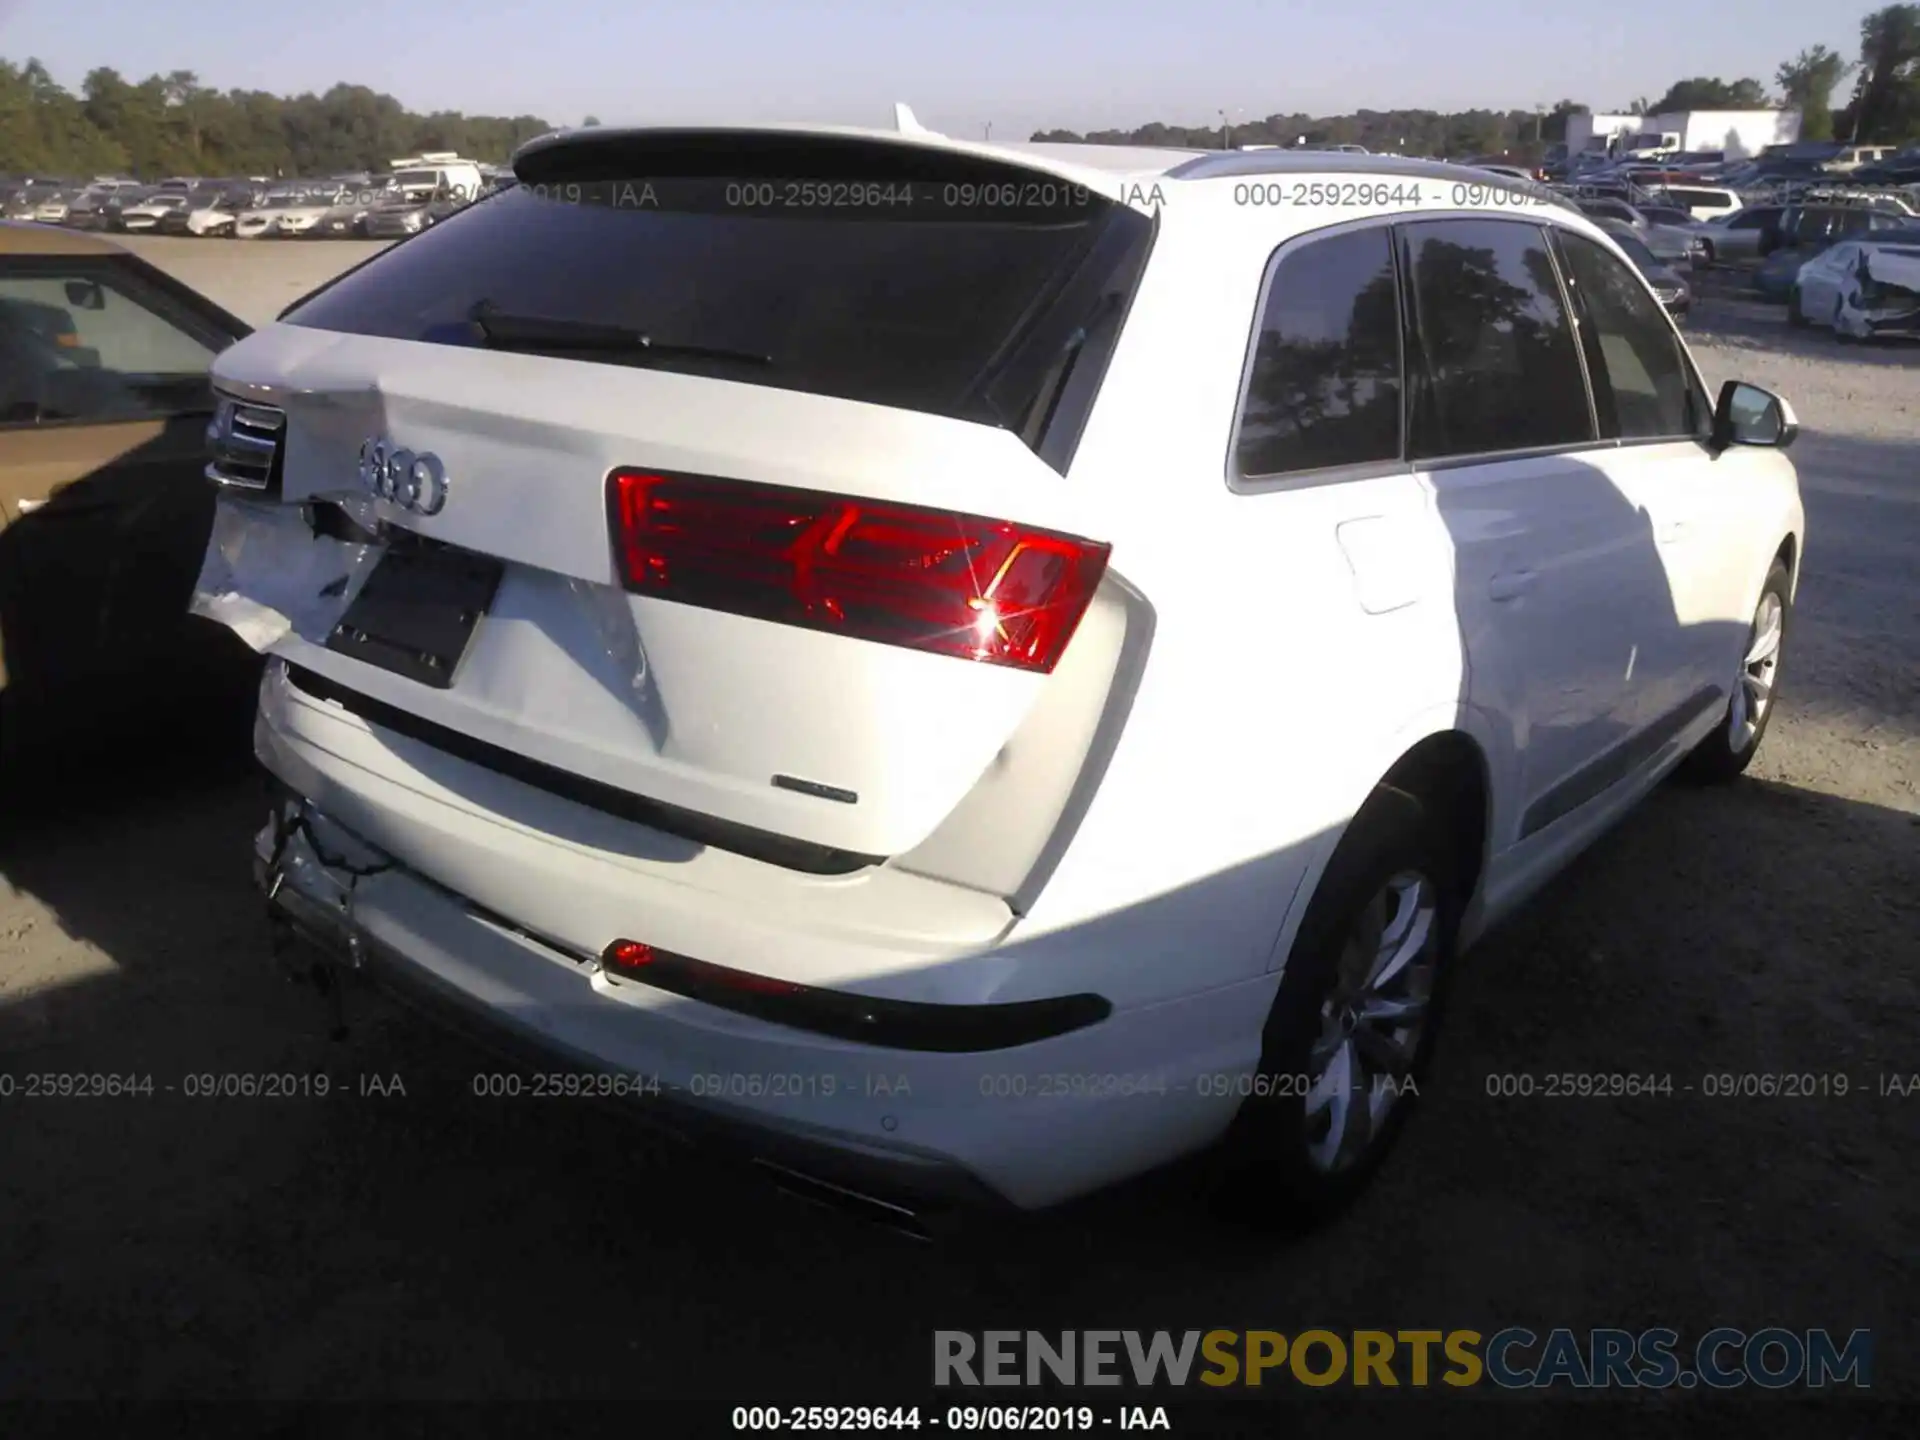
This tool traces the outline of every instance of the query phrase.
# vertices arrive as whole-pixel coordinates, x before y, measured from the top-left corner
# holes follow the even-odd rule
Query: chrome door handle
[[[1532,589],[1537,579],[1537,573],[1529,569],[1495,574],[1489,582],[1489,596],[1496,601],[1505,601],[1520,597]]]

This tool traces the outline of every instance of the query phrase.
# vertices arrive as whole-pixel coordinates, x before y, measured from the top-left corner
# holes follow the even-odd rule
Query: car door
[[[1836,321],[1843,294],[1852,288],[1860,268],[1860,257],[1866,248],[1850,240],[1829,250],[1801,271],[1799,311],[1804,320],[1830,327]]]
[[[1615,443],[1593,459],[1622,497],[1647,519],[1663,576],[1667,605],[1646,605],[1626,683],[1625,707],[1636,736],[1635,759],[1650,762],[1663,744],[1700,715],[1725,703],[1726,665],[1733,626],[1743,622],[1749,576],[1733,560],[1750,552],[1727,541],[1739,527],[1741,456],[1714,457],[1705,444],[1711,432],[1711,403],[1663,309],[1631,268],[1598,243],[1564,228],[1556,233],[1556,246],[1574,303],[1602,436]]]
[[[0,613],[10,705],[61,713],[102,702],[136,676],[193,681],[231,648],[214,640],[218,628],[185,613],[213,514],[211,488],[203,478],[205,428],[212,406],[206,367],[214,355],[247,328],[128,256],[0,254],[0,494],[7,510],[0,534]]]
[[[1624,690],[1637,639],[1666,606],[1663,579],[1646,522],[1593,462],[1600,443],[1576,334],[1543,228],[1520,218],[1478,217],[1416,222],[1399,227],[1409,311],[1410,456],[1430,487],[1454,551],[1456,607],[1470,668],[1469,698],[1476,707],[1511,726],[1521,798],[1499,843],[1528,840],[1595,797],[1594,768],[1627,737]]]
[[[1844,241],[1831,247],[1802,268],[1797,283],[1799,291],[1798,310],[1800,317],[1818,324],[1831,325],[1839,304],[1841,295],[1859,262],[1862,247],[1856,242]]]
[[[1782,207],[1752,207],[1738,213],[1728,220],[1713,242],[1716,260],[1742,263],[1756,262],[1763,254],[1763,246],[1770,246],[1776,234]]]

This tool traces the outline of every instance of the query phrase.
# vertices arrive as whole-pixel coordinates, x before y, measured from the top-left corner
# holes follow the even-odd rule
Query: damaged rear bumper
[[[592,965],[476,913],[459,898],[394,864],[315,813],[327,836],[327,865],[300,835],[282,844],[271,823],[257,841],[253,868],[275,930],[275,953],[296,979],[318,964],[331,991],[371,988],[522,1071],[546,1077],[567,1076],[622,1082],[616,1087],[584,1085],[581,1092],[661,1136],[716,1159],[749,1165],[777,1188],[924,1240],[968,1214],[1009,1213],[1019,1208],[952,1159],[907,1148],[868,1146],[853,1136],[777,1119],[710,1099],[650,1074],[635,1074],[568,1040],[538,1006],[514,1003],[541,989],[537,980],[515,998],[486,992],[483,961],[469,950],[462,982],[446,979],[420,951],[432,942],[423,935],[403,944],[383,926],[364,924],[356,899],[361,877],[340,878],[341,862],[378,879],[391,895],[396,886],[413,891],[415,903],[385,910],[456,906],[490,932],[519,975],[555,969],[582,974]],[[312,813],[277,786],[277,805]]]
[[[1843,290],[1834,318],[1835,332],[1853,338],[1920,338],[1920,249],[1908,246],[1865,247],[1853,276],[1853,283]]]
[[[1920,338],[1920,297],[1916,297],[1911,308],[1881,306],[1870,308],[1843,306],[1836,321],[1836,329],[1855,338]]]

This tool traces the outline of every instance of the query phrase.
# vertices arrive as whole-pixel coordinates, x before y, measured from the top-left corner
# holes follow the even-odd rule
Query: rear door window
[[[1089,266],[1134,276],[1153,229],[1149,218],[1059,179],[1020,172],[941,174],[942,157],[876,161],[855,178],[816,179],[829,161],[799,156],[780,174],[743,146],[701,162],[734,170],[543,181],[536,176],[481,200],[313,294],[282,317],[296,326],[450,346],[506,348],[607,365],[637,364],[1024,428],[1039,385],[1058,382],[1059,367],[1035,367],[1034,394],[1010,396],[994,386],[1024,339],[1045,333],[1063,296],[1092,301],[1078,286]],[[1051,341],[1051,366],[1087,315],[1074,314]],[[689,170],[685,156],[653,157],[660,169]],[[502,320],[491,329],[475,320],[483,305]]]
[[[1400,321],[1391,236],[1385,225],[1299,242],[1283,251],[1272,271],[1255,341],[1235,441],[1235,466],[1241,477],[1257,477],[1398,460],[1402,454],[1402,369]]]
[[[1834,209],[1822,207],[1802,210],[1793,224],[1782,223],[1782,239],[1791,244],[1808,244],[1817,243],[1827,237],[1841,221],[1841,214]]]
[[[1411,283],[1415,352],[1409,356],[1409,372],[1416,372],[1410,457],[1428,459],[1570,445],[1595,439],[1594,422],[1574,330],[1544,233],[1535,225],[1507,220],[1449,219],[1403,226],[1404,270]]]

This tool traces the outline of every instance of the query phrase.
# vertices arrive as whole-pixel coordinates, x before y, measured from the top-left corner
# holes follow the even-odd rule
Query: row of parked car
[[[56,224],[78,229],[244,239],[299,237],[328,238],[398,238],[424,229],[477,198],[513,182],[510,173],[449,156],[430,156],[417,164],[378,174],[362,173],[293,181],[248,177],[213,179],[180,177],[153,184],[110,176],[76,184],[28,178],[0,187],[0,218]]]
[[[1691,180],[1745,191],[1769,186],[1844,182],[1868,185],[1902,187],[1920,185],[1920,145],[1905,146],[1852,144],[1840,142],[1797,142],[1772,146],[1753,156],[1730,156],[1722,151],[1688,151],[1651,159],[1625,159],[1591,151],[1572,155],[1552,154],[1543,168],[1542,178],[1556,182],[1573,181],[1613,172],[1645,180],[1659,180],[1666,172],[1677,172]]]
[[[1794,323],[1830,326],[1847,339],[1920,334],[1920,274],[1913,263],[1920,238],[1920,149],[1799,145],[1732,164],[1710,155],[1672,155],[1654,166],[1581,156],[1550,189],[1607,228],[1632,255],[1635,239],[1661,265],[1680,270],[1709,266],[1743,273],[1759,298],[1787,304]]]
[[[1793,324],[1829,326],[1845,339],[1920,335],[1920,184],[1892,183],[1885,177],[1920,182],[1907,161],[1920,152],[1881,147],[1796,147],[1736,163],[1712,154],[1673,155],[1657,164],[1624,163],[1601,156],[1577,156],[1574,163],[1529,170],[1491,159],[1470,163],[1513,178],[1546,182],[1545,195],[1584,213],[1607,233],[1639,268],[1673,317],[1684,324],[1693,303],[1692,271],[1709,267],[1743,273],[1759,298],[1786,303]]]

